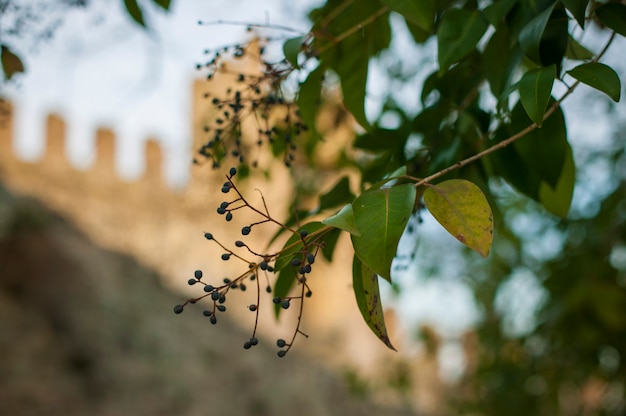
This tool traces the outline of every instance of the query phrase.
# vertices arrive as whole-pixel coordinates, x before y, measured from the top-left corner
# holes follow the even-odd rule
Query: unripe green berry
[[[183,312],[184,308],[184,306],[179,304],[174,307],[174,312],[175,314],[179,314]]]

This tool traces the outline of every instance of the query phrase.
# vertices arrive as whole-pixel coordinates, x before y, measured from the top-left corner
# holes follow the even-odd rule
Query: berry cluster
[[[208,82],[215,80],[217,73],[231,78],[233,86],[228,87],[223,95],[205,93],[204,98],[209,100],[214,111],[202,129],[207,137],[204,143],[197,151],[199,158],[194,159],[195,164],[206,159],[212,163],[213,168],[218,168],[226,157],[234,158],[238,163],[247,163],[254,168],[258,165],[259,151],[263,146],[268,146],[274,155],[282,155],[284,164],[288,167],[292,165],[299,136],[308,130],[293,100],[287,99],[283,90],[285,80],[296,70],[285,58],[275,63],[265,59],[265,43],[272,41],[270,38],[258,39],[248,44],[227,46],[218,50],[204,50],[209,59],[205,64],[197,64],[197,69],[206,72],[206,78]],[[249,56],[255,67],[246,72],[237,69],[233,62]],[[255,155],[247,156],[254,151]]]
[[[310,232],[303,228],[296,230],[281,223],[271,216],[262,194],[263,210],[251,205],[243,196],[233,181],[233,177],[238,173],[235,167],[230,169],[222,188],[223,194],[234,194],[232,200],[221,202],[217,209],[218,214],[223,215],[226,221],[231,221],[235,212],[244,209],[250,210],[262,218],[258,221],[248,224],[241,229],[241,234],[246,237],[252,232],[254,227],[267,223],[272,223],[291,233],[291,237],[280,251],[273,253],[261,253],[252,249],[249,244],[241,240],[236,240],[232,249],[218,241],[211,232],[205,232],[204,238],[216,244],[223,250],[222,261],[238,260],[245,264],[244,270],[235,278],[225,278],[221,284],[217,285],[203,281],[203,271],[195,270],[194,277],[187,280],[190,286],[202,286],[204,293],[175,306],[174,313],[181,314],[186,306],[207,299],[210,306],[202,312],[215,325],[218,320],[218,313],[226,311],[225,303],[230,290],[246,291],[250,284],[256,288],[257,295],[255,303],[248,305],[248,309],[256,314],[254,328],[251,336],[243,345],[246,350],[258,344],[259,340],[256,336],[258,324],[261,294],[260,278],[265,277],[265,293],[274,294],[272,301],[276,308],[289,309],[294,301],[298,303],[299,309],[296,327],[290,342],[278,338],[276,344],[280,349],[277,356],[282,357],[289,351],[298,334],[308,337],[300,329],[305,299],[312,296],[312,292],[307,283],[307,277],[311,272],[317,256],[324,244],[323,238],[332,227],[323,228]],[[270,280],[274,274],[285,283],[277,294],[272,288]],[[297,295],[289,295],[289,288],[296,282],[300,289]]]

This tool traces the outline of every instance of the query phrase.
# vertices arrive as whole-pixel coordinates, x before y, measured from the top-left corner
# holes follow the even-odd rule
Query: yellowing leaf
[[[361,262],[355,254],[353,261],[353,287],[358,307],[366,323],[372,331],[386,346],[395,351],[396,350],[391,343],[387,333],[379,290],[378,275]]]
[[[453,179],[428,187],[424,193],[424,201],[427,208],[435,218],[448,232],[462,243],[474,250],[484,257],[488,257],[493,237],[493,218],[491,209],[483,193],[478,186],[466,180],[458,179]]]

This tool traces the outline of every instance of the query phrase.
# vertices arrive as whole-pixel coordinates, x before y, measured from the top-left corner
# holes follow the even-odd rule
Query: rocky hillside
[[[129,257],[97,247],[62,218],[30,199],[16,198],[0,186],[0,414],[17,416],[38,415],[233,415],[409,415],[408,409],[382,407],[350,392],[343,379],[312,360],[295,352],[282,359],[277,358],[274,347],[263,343],[247,352],[241,346],[250,335],[223,318],[215,328],[200,314],[187,314],[182,318],[173,314],[172,307],[182,296],[163,289],[157,274],[145,268]]]

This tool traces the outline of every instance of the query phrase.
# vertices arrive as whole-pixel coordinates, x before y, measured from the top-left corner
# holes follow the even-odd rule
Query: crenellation
[[[105,128],[101,128],[96,131],[95,148],[95,157],[90,170],[95,174],[99,175],[103,179],[105,178],[110,179],[113,177],[118,178],[116,163],[115,148],[116,150],[116,136],[112,129]]]
[[[44,171],[63,171],[73,169],[69,161],[66,143],[66,137],[67,127],[65,122],[60,115],[52,113],[47,116],[46,121],[46,127],[45,132],[46,136],[44,153],[40,161],[34,163],[41,164]]]
[[[161,145],[159,142],[153,139],[149,139],[145,142],[144,149],[144,155],[145,163],[144,172],[142,176],[142,181],[148,181],[151,183],[160,183],[164,182],[164,176],[163,153]]]

